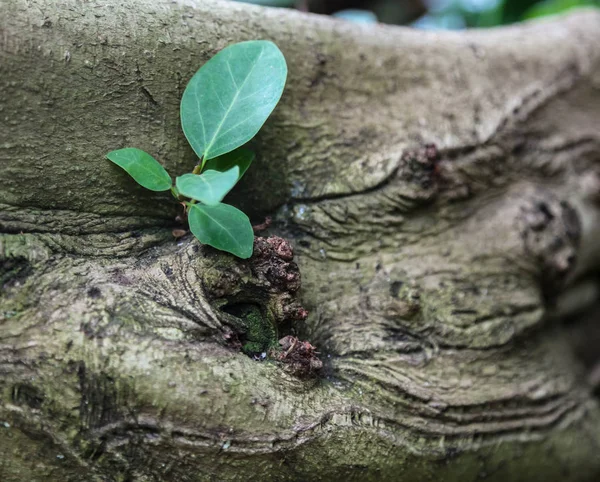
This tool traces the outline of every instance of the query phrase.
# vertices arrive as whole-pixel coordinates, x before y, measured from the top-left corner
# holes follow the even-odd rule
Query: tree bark
[[[220,1],[114,0],[4,0],[0,6],[0,277],[0,479],[4,481],[388,480],[441,481],[597,480],[600,470],[600,410],[587,376],[596,357],[600,206],[600,15],[593,11],[513,27],[456,33],[432,33],[387,26],[361,26],[319,16]],[[152,153],[174,176],[190,170],[195,161],[179,126],[178,105],[185,83],[203,62],[232,42],[259,38],[273,39],[286,55],[290,74],[282,101],[253,144],[258,157],[232,201],[260,222],[267,213],[275,218],[266,238],[257,238],[253,258],[243,261],[201,245],[190,236],[175,241],[171,234],[177,209],[164,195],[145,192],[102,156],[110,150],[131,145]],[[266,349],[287,334],[314,345],[324,366],[320,371],[309,345],[286,338],[286,352],[273,351],[266,360],[244,354],[244,345]]]

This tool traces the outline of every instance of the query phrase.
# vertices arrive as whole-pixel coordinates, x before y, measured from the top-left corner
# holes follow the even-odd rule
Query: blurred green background
[[[318,13],[332,15],[351,21],[363,23],[379,22],[393,24],[410,25],[417,28],[428,29],[459,29],[477,27],[488,27],[509,24],[533,18],[561,13],[574,8],[587,7],[600,8],[600,0],[394,0],[237,0],[268,6],[291,8]]]

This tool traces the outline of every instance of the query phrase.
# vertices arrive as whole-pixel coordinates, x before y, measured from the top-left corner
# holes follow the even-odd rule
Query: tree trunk
[[[0,273],[0,480],[5,481],[195,481],[200,480],[555,481],[596,480],[600,473],[600,411],[587,375],[597,358],[597,269],[600,259],[600,14],[589,10],[546,21],[486,31],[431,33],[387,26],[363,26],[313,15],[218,1],[120,0],[3,0],[0,5]],[[271,238],[257,238],[254,256],[245,262],[171,233],[177,208],[165,195],[145,192],[102,156],[110,150],[130,146],[150,151],[174,175],[189,171],[195,162],[179,126],[178,103],[187,80],[207,59],[232,42],[259,38],[273,39],[286,56],[290,74],[282,101],[253,144],[258,157],[232,201],[259,221],[272,214]],[[272,350],[266,360],[243,353],[267,349],[285,335],[283,351]],[[321,364],[305,340],[318,349]]]

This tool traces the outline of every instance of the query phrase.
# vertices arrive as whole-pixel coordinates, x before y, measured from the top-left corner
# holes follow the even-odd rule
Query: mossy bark
[[[600,214],[600,15],[594,11],[508,28],[457,33],[429,33],[394,27],[356,25],[323,17],[217,1],[119,0],[4,0],[0,5],[0,282],[0,481],[390,480],[441,481],[597,480],[600,470],[600,411],[585,372],[594,361],[594,322],[564,324],[597,300]],[[294,246],[296,266],[285,242],[259,239],[254,257],[245,262],[202,246],[188,236],[176,241],[171,234],[177,207],[164,195],[145,192],[102,157],[109,150],[129,146],[142,148],[161,160],[173,175],[188,171],[196,162],[179,128],[178,105],[184,84],[202,63],[231,42],[259,38],[275,40],[287,58],[290,74],[282,101],[256,140],[257,161],[231,199],[260,222],[267,213],[275,218],[270,232],[284,237]],[[292,334],[316,346],[325,365],[319,376],[301,376],[283,362],[243,354],[271,346],[275,338]]]

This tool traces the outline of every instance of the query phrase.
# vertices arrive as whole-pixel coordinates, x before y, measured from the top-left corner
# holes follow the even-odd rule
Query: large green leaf
[[[249,41],[234,44],[222,50],[201,67],[188,83],[181,100],[181,120],[183,131],[197,155],[207,160],[229,152],[249,141],[259,130],[275,107],[282,94],[287,75],[287,67],[283,55],[276,45],[269,41]]]
[[[109,160],[125,170],[137,183],[146,188],[153,191],[161,191],[170,190],[172,183],[171,178],[167,172],[160,163],[149,154],[137,148],[125,148],[109,152],[106,156]]]
[[[255,155],[253,152],[245,148],[241,147],[233,151],[207,161],[205,165],[205,169],[210,170],[214,170],[222,172],[229,170],[234,166],[238,166],[239,170],[239,175],[238,179],[240,179],[246,171],[254,159]]]
[[[252,255],[253,249],[254,233],[248,217],[242,212],[232,206],[220,203],[215,206],[211,206],[199,204],[190,205],[188,216],[190,230],[202,243],[233,254],[244,259],[248,258]]]
[[[214,170],[208,170],[200,175],[192,174],[186,174],[181,176],[176,179],[176,188],[181,195],[197,200],[209,205],[217,205],[234,186],[237,182],[239,178],[239,170],[238,166],[234,166],[225,172],[221,172]]]

